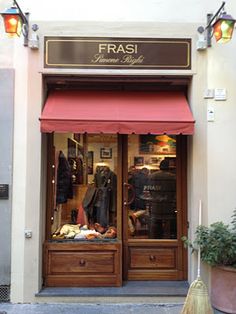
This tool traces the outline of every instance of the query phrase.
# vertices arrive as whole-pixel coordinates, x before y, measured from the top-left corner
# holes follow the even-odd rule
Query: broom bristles
[[[184,305],[181,314],[213,314],[213,311],[210,303],[209,300],[207,288],[203,281],[202,281],[200,277],[198,277],[190,286]]]

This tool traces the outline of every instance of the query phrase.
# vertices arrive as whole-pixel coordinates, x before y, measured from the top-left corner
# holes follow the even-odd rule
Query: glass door
[[[185,169],[185,160],[181,142],[181,137],[173,135],[139,135],[133,134],[128,136],[124,144],[126,146],[127,164],[124,175],[124,260],[125,278],[133,280],[166,279],[171,279],[175,280],[184,278],[184,262],[181,238],[186,226],[186,203],[184,199],[187,195],[183,193],[186,181],[183,169]]]
[[[176,140],[175,136],[161,135],[145,135],[141,136],[135,135],[131,135],[128,139],[128,167],[129,165],[128,179],[130,199],[128,210],[128,230],[129,238],[154,239],[176,239],[177,235],[176,182]]]

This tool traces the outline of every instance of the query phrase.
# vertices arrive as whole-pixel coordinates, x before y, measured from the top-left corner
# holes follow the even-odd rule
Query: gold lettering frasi
[[[101,43],[103,44],[99,44],[99,47],[98,52],[101,53],[112,53],[116,54],[120,53],[129,54],[137,54],[138,52],[138,45],[136,44],[115,44],[111,43],[105,44],[107,43]]]
[[[113,63],[117,63],[119,62],[119,58],[106,58],[105,59],[104,54],[95,54],[91,60],[91,63],[105,63],[109,64]]]
[[[121,63],[126,64],[133,65],[138,64],[142,64],[144,60],[144,56],[142,55],[140,55],[140,56],[136,58],[130,55],[126,55],[122,58]]]

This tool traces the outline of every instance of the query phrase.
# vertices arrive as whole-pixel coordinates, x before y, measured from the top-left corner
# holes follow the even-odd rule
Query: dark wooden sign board
[[[168,39],[134,38],[104,38],[72,37],[45,37],[44,42],[44,68],[102,68],[125,69],[166,69],[191,70],[191,39],[180,39],[182,38]]]

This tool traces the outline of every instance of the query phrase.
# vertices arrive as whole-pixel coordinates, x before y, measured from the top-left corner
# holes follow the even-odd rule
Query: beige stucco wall
[[[235,118],[236,116],[236,100],[235,77],[236,61],[234,56],[236,49],[236,40],[235,36],[232,41],[226,45],[222,45],[214,46],[209,53],[208,62],[208,83],[210,88],[226,88],[227,92],[227,101],[219,101],[209,100],[208,104],[215,109],[215,123],[208,123],[208,197],[209,221],[223,220],[229,222],[233,211],[236,207],[235,187],[236,181],[235,154],[234,137],[236,130]]]
[[[29,8],[31,22],[39,24],[40,49],[35,51],[22,46],[22,38],[12,40],[4,38],[4,47],[0,46],[0,52],[4,51],[4,56],[0,55],[0,65],[13,64],[16,70],[14,148],[12,243],[12,275],[11,294],[12,302],[28,302],[39,301],[33,296],[41,287],[42,267],[41,254],[44,231],[45,198],[43,177],[44,167],[41,158],[41,152],[45,147],[41,143],[41,136],[38,117],[40,116],[42,105],[42,90],[41,73],[64,73],[91,74],[95,73],[115,75],[121,73],[129,75],[151,74],[165,74],[192,75],[192,81],[189,91],[189,102],[196,121],[196,130],[194,136],[189,138],[188,175],[188,209],[190,224],[189,234],[192,235],[198,222],[198,200],[203,199],[203,223],[206,224],[217,219],[228,221],[236,202],[234,188],[236,181],[234,137],[236,127],[234,122],[236,95],[234,84],[235,76],[235,62],[234,53],[236,46],[236,39],[224,46],[214,45],[205,51],[196,51],[197,27],[205,23],[206,13],[214,11],[218,8],[213,0],[205,1],[147,1],[143,7],[143,1],[121,1],[116,11],[109,1],[74,1],[27,1],[22,2],[23,9]],[[181,37],[192,38],[193,43],[192,54],[192,71],[108,70],[43,70],[43,39],[44,35],[142,37]],[[223,88],[227,88],[227,101],[218,101],[204,99],[204,89],[209,88]],[[196,260],[189,255],[189,281],[196,277]],[[207,122],[207,106],[213,106],[215,110],[215,122]],[[31,239],[24,239],[24,229],[32,229],[33,235]],[[236,5],[230,0],[227,8],[231,9],[231,14],[236,16]],[[78,22],[67,22],[71,17]],[[204,275],[207,280],[207,273],[204,269]]]

